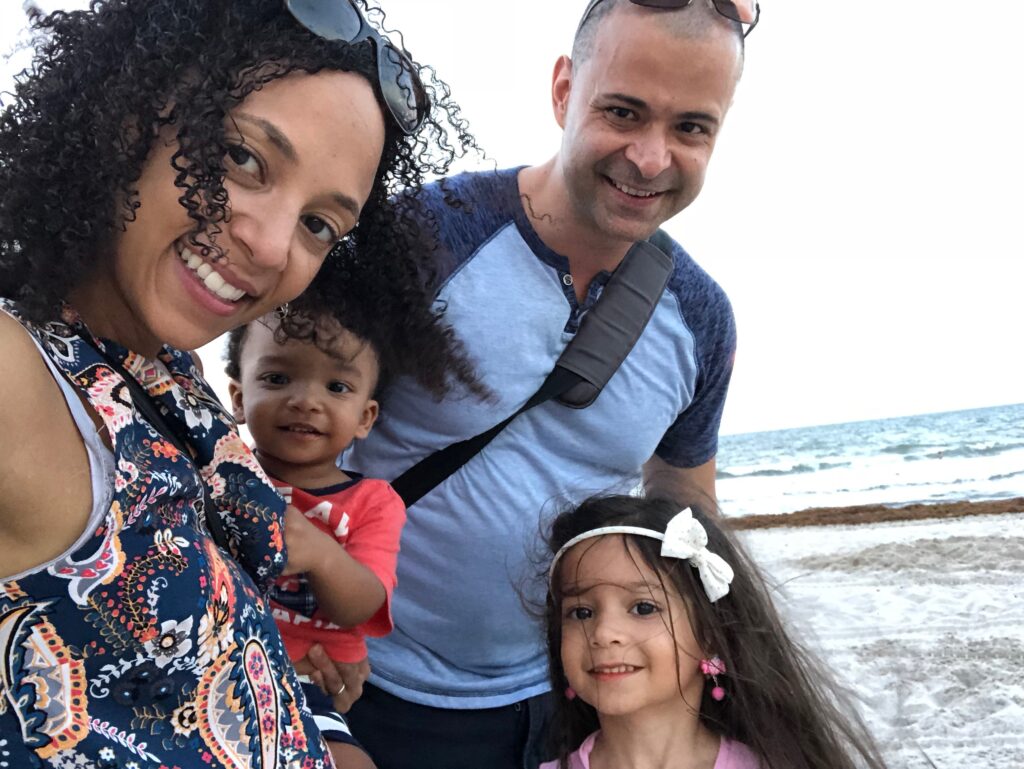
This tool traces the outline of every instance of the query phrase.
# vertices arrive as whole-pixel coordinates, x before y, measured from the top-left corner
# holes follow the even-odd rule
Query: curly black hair
[[[273,328],[275,340],[281,343],[293,338],[313,344],[322,351],[330,353],[340,332],[339,326],[370,346],[376,356],[379,368],[374,398],[384,399],[388,384],[397,376],[410,376],[439,400],[448,393],[456,379],[477,397],[487,398],[492,394],[476,377],[453,332],[431,308],[430,293],[410,261],[369,262],[352,248],[337,256],[341,264],[340,280],[348,289],[339,296],[333,292],[321,272],[306,291],[280,312]],[[236,328],[228,333],[224,356],[226,374],[236,381],[241,381],[242,351],[249,327],[261,319]],[[322,323],[324,319],[334,320],[338,324]]]
[[[145,161],[161,128],[175,130],[179,147],[172,159],[181,201],[195,224],[190,240],[198,250],[208,253],[230,208],[225,188],[225,117],[253,91],[292,71],[346,70],[366,77],[382,104],[373,42],[351,44],[320,39],[296,22],[281,0],[93,0],[88,11],[58,12],[38,21],[37,49],[32,67],[17,77],[13,101],[0,113],[0,295],[18,301],[23,313],[34,320],[51,320],[58,306],[102,258],[140,205],[136,187]],[[422,268],[411,264],[417,253],[424,259],[421,232],[433,220],[418,210],[416,193],[425,179],[444,175],[454,159],[478,148],[446,86],[428,69],[416,64],[432,105],[418,133],[405,136],[384,108],[386,131],[382,160],[357,226],[324,263],[317,285],[327,304],[344,305],[348,280],[356,263],[369,284],[401,275],[410,280]],[[459,358],[453,337],[422,314],[406,322],[432,331],[436,351]],[[378,28],[383,22],[383,12],[360,3]],[[456,375],[472,382],[467,363],[456,365]],[[400,195],[405,202],[399,209],[390,202]]]

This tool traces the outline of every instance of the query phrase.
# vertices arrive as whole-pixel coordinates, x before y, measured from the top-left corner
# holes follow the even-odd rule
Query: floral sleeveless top
[[[285,563],[282,527],[284,505],[187,353],[164,347],[156,364],[111,342],[94,339],[69,310],[62,322],[37,326],[19,317],[15,305],[0,300],[0,308],[21,321],[51,359],[100,416],[112,443],[116,468],[111,507],[85,542],[52,564],[0,583],[0,769],[36,767],[107,769],[320,769],[333,766],[306,705],[263,594]],[[96,347],[140,381],[170,425],[176,421],[195,456],[184,456],[136,411],[124,381]],[[230,554],[220,551],[205,529],[204,496],[210,500],[228,535]]]

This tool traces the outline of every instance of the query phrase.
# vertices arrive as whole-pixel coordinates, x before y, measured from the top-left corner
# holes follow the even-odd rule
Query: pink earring
[[[719,684],[717,676],[726,672],[726,668],[724,662],[716,655],[709,658],[702,659],[700,663],[700,671],[707,677],[712,679],[714,686],[711,691],[711,697],[716,701],[722,701],[725,697],[725,690]]]
[[[577,695],[575,691],[571,686],[567,686],[564,692],[566,699],[571,701],[571,700],[575,699]]]

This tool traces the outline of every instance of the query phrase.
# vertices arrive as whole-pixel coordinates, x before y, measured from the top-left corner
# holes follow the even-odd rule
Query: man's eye
[[[679,124],[679,129],[682,133],[694,135],[703,133],[707,133],[705,127],[697,123],[687,121]]]
[[[657,613],[661,610],[659,608],[656,604],[646,601],[641,601],[634,605],[632,609],[633,613],[641,616],[645,616]]]
[[[278,373],[268,373],[260,376],[260,381],[270,385],[281,386],[288,384],[288,378],[286,375]]]
[[[312,235],[323,242],[332,244],[341,238],[340,236],[332,226],[319,216],[309,215],[302,218],[303,224]]]
[[[229,160],[241,171],[253,177],[258,179],[262,178],[262,169],[256,156],[240,144],[236,144],[229,147],[227,153]]]
[[[349,392],[351,389],[348,385],[343,382],[335,381],[336,382],[331,382],[328,386],[329,391],[333,393],[337,393],[341,394]]]
[[[632,109],[621,107],[609,107],[607,110],[608,114],[617,119],[622,120],[629,120],[635,115]]]

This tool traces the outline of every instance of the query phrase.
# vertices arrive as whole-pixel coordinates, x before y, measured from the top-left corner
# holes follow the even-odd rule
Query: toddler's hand
[[[315,525],[293,506],[289,505],[285,512],[284,540],[287,548],[288,560],[282,574],[287,575],[310,572],[325,561],[325,553],[330,554],[329,548],[337,547],[336,541],[320,530]]]

